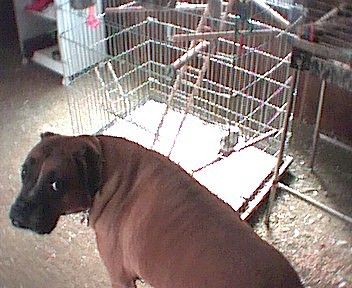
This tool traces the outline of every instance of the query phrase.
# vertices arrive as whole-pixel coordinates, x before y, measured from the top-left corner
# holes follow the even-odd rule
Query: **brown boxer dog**
[[[256,235],[248,224],[240,220],[238,213],[211,193],[177,165],[158,153],[144,148],[137,144],[124,139],[106,136],[63,136],[47,132],[42,135],[42,139],[30,152],[23,165],[22,174],[23,188],[10,210],[10,218],[15,226],[28,229],[40,234],[50,233],[55,227],[60,215],[82,211],[89,209],[90,224],[95,230],[99,251],[109,273],[113,288],[135,287],[135,280],[142,279],[157,288],[205,287],[216,288],[234,287],[249,288],[284,288],[303,287],[298,276],[287,260],[277,251]]]

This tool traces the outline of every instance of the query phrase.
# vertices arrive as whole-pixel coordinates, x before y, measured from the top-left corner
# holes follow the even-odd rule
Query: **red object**
[[[309,40],[310,42],[314,42],[315,36],[315,28],[313,23],[311,23],[310,28],[310,33]]]
[[[96,15],[95,10],[95,6],[90,6],[88,12],[87,22],[88,26],[92,27],[93,28],[97,28],[99,25],[99,19]]]
[[[245,37],[242,33],[240,37],[240,43],[239,41],[240,46],[239,53],[238,51],[239,56],[242,56],[243,55],[244,47],[243,47],[245,44]]]
[[[48,7],[49,4],[53,2],[53,0],[35,0],[30,4],[25,7],[26,12],[27,11],[41,11]]]

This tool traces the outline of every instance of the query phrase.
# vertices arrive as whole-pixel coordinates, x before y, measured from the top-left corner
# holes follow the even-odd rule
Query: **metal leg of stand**
[[[268,207],[266,213],[264,221],[267,226],[269,226],[269,220],[277,193],[277,185],[279,177],[279,169],[282,162],[285,146],[290,117],[291,117],[291,113],[293,108],[294,99],[296,96],[300,73],[300,69],[296,69],[294,76],[294,86],[292,91],[289,95],[287,102],[287,109],[284,122],[283,132],[283,137],[277,159],[277,163],[274,171],[273,180],[273,184],[270,192],[269,199]]]
[[[313,169],[314,165],[315,157],[316,155],[317,145],[319,137],[319,132],[321,120],[323,109],[325,95],[326,85],[326,81],[324,80],[322,80],[320,89],[320,93],[318,109],[316,118],[315,127],[314,133],[313,136],[312,153],[310,161],[310,168]]]
[[[352,218],[330,207],[319,202],[314,199],[303,194],[298,191],[291,188],[281,183],[277,183],[278,188],[282,189],[297,197],[318,208],[325,212],[346,222],[350,224],[352,224]]]

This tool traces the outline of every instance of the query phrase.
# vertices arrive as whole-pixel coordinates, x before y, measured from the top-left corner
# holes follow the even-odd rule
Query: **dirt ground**
[[[258,235],[273,245],[289,259],[301,277],[306,287],[352,287],[352,226],[293,196],[281,191],[278,196],[278,200],[270,219],[270,228],[269,232],[263,222],[263,208],[250,221]],[[290,152],[294,157],[294,161],[289,170],[289,175],[282,180],[291,187],[318,201],[351,217],[352,213],[352,152],[340,149],[330,143],[323,141],[319,141],[318,154],[313,172],[309,167],[311,146],[311,136],[314,128],[300,124],[296,129],[290,147]]]
[[[13,228],[8,219],[8,209],[20,188],[19,173],[20,166],[29,149],[39,140],[39,133],[48,130],[71,133],[65,96],[67,92],[60,84],[59,77],[33,64],[22,66],[18,64],[18,55],[5,59],[12,64],[8,70],[0,76],[4,80],[0,86],[0,122],[0,152],[1,156],[0,173],[0,288],[29,288],[110,287],[109,279],[97,251],[94,233],[91,229],[81,224],[81,215],[63,216],[52,234],[42,237],[29,232]],[[268,231],[263,224],[264,204],[250,221],[256,232],[283,253],[291,262],[301,277],[306,287],[352,287],[352,227],[344,222],[285,192],[280,192],[270,220],[271,229]],[[313,174],[308,167],[312,127],[305,125],[297,125],[290,149],[294,157],[294,161],[290,168],[291,177],[285,180],[290,186],[319,201],[352,217],[352,153],[320,140],[315,170]]]

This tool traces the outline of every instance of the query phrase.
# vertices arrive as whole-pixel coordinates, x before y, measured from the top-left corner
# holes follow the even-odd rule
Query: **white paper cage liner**
[[[254,193],[272,171],[276,164],[276,158],[255,147],[249,147],[238,152],[234,152],[228,157],[211,165],[193,174],[194,178],[237,211]],[[221,126],[207,123],[195,116],[188,114],[173,150],[170,159],[181,166],[189,173],[217,159],[220,146],[220,140],[227,132]],[[103,134],[126,138],[147,148],[151,148],[155,133],[165,110],[166,105],[150,100],[146,104],[135,110],[127,118],[118,120],[113,126],[106,130]],[[172,146],[184,114],[179,112],[169,109],[159,134],[158,141],[152,149],[167,156]]]

